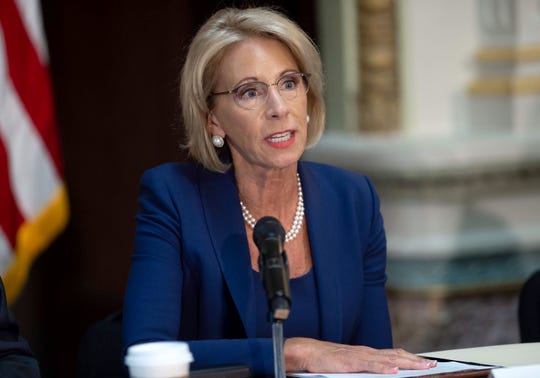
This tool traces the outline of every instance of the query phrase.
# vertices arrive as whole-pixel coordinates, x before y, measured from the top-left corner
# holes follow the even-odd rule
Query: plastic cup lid
[[[126,365],[131,366],[142,366],[166,364],[167,365],[179,363],[184,364],[189,363],[193,361],[193,357],[190,351],[187,343],[178,341],[161,341],[157,342],[151,342],[133,345],[128,348],[125,360]]]

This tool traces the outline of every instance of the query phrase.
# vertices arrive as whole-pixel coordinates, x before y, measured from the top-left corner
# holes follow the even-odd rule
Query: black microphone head
[[[279,220],[271,216],[266,216],[259,219],[256,224],[254,228],[253,235],[253,239],[257,247],[260,249],[262,248],[263,241],[269,238],[276,239],[280,240],[280,244],[283,244],[285,239],[285,231]]]

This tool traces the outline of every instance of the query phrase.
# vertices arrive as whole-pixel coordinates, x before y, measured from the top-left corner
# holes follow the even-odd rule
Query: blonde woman
[[[201,27],[191,44],[181,76],[181,102],[189,152],[195,163],[171,163],[149,170],[142,179],[135,247],[125,300],[124,317],[124,346],[155,340],[185,340],[195,357],[194,368],[241,363],[249,365],[256,376],[273,375],[271,324],[266,320],[267,302],[260,280],[257,261],[259,253],[252,236],[255,220],[267,215],[280,219],[286,232],[285,247],[288,256],[292,302],[290,316],[284,323],[286,371],[302,369],[312,372],[360,372],[396,373],[399,368],[426,369],[435,363],[393,348],[385,292],[386,241],[378,198],[369,180],[364,176],[330,166],[300,161],[303,151],[320,138],[324,125],[323,81],[320,57],[314,44],[298,26],[280,13],[264,8],[235,9],[227,8],[217,12]]]

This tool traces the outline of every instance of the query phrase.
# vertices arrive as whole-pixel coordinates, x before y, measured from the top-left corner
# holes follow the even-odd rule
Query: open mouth
[[[292,136],[292,132],[291,131],[287,131],[287,132],[280,133],[272,135],[272,136],[267,138],[267,140],[273,143],[277,143],[284,142],[290,140]]]

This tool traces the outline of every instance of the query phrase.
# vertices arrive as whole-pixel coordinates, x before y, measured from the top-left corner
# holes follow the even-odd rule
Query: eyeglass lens
[[[308,89],[308,83],[306,75],[299,73],[293,73],[281,77],[276,83],[268,85],[268,84],[261,82],[253,82],[244,84],[238,87],[234,91],[234,98],[238,105],[246,109],[254,109],[260,106],[266,101],[269,90],[269,86],[276,85],[281,96],[287,100],[293,100],[300,93],[305,94]]]

